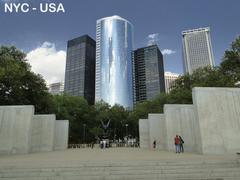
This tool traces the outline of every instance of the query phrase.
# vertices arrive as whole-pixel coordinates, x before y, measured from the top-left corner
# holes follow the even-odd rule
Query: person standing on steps
[[[184,146],[183,148],[184,141],[182,137],[180,136],[179,135],[180,145],[180,152],[184,153]]]
[[[180,153],[180,140],[178,135],[176,135],[175,139],[174,137],[174,141],[176,152],[176,153]]]

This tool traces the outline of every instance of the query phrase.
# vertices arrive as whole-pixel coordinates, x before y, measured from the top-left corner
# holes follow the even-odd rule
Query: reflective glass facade
[[[118,16],[113,16],[100,19],[97,21],[96,38],[96,75],[95,98],[96,102],[102,100],[106,102],[111,105],[118,104],[123,106],[126,108],[131,108],[133,105],[133,88],[132,69],[131,52],[133,48],[133,27],[131,23],[124,19]]]
[[[163,60],[163,56],[159,49],[157,45],[154,45],[142,48],[133,51],[134,73],[134,93],[135,91],[134,101],[135,103],[153,99],[159,94],[161,93],[165,93],[164,67]]]

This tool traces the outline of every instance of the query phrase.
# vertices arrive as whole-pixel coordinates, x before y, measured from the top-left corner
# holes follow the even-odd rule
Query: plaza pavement
[[[166,179],[173,180],[178,179],[213,180],[217,180],[216,178],[225,178],[219,180],[240,180],[240,163],[236,155],[202,155],[186,153],[181,154],[177,154],[173,152],[160,151],[156,150],[146,150],[138,148],[115,148],[103,149],[95,148],[93,149],[87,148],[81,149],[71,149],[64,151],[41,153],[36,153],[25,155],[0,156],[0,180],[53,180],[61,179],[59,180],[96,179]]]

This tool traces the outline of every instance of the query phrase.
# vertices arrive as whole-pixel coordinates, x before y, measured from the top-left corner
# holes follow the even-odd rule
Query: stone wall
[[[202,143],[201,148],[201,153],[206,154],[212,154],[235,153],[240,150],[240,89],[238,88],[193,88],[193,102],[196,108],[197,116],[199,124],[200,134],[201,139]]]
[[[32,138],[31,148],[31,152],[42,152],[51,151],[53,150],[55,134],[55,124],[56,116],[54,115],[34,115],[33,118],[32,130],[32,134],[31,138]]]
[[[140,119],[139,122],[139,130],[140,146],[142,148],[150,148],[150,144],[149,131],[149,123],[148,119]]]
[[[56,122],[56,118],[55,115],[34,115],[34,106],[0,106],[0,154],[25,154],[33,152],[40,152],[56,150],[60,150],[67,149],[68,143],[68,133],[69,123],[67,120],[61,121]]]
[[[55,123],[55,133],[54,146],[54,150],[63,150],[67,149],[68,145],[68,140],[69,134],[68,136],[69,132],[69,121],[67,120],[57,120]]]
[[[30,152],[31,138],[31,127],[32,119],[34,112],[34,107],[32,106],[0,106],[0,154],[23,154],[28,153]]]
[[[148,115],[149,127],[150,131],[149,132],[149,137],[151,145],[152,148],[153,146],[153,141],[156,140],[156,149],[158,149],[162,150],[166,148],[166,129],[165,118],[164,114],[150,114]]]
[[[195,122],[196,124],[196,118],[193,105],[185,105],[181,104],[183,105],[165,105],[164,107],[164,111],[166,122],[166,127],[167,137],[166,135],[167,143],[167,149],[170,151],[175,151],[174,138],[176,135],[180,135],[183,139],[185,143],[184,144],[184,150],[190,152],[196,152],[197,150],[196,136],[195,131],[196,127]]]

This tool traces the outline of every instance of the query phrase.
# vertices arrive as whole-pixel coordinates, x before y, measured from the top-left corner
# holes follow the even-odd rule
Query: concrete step
[[[48,168],[52,168],[56,167],[61,168],[71,168],[78,167],[76,168],[85,167],[118,167],[116,168],[125,167],[139,167],[143,166],[147,167],[148,166],[153,167],[151,166],[170,167],[184,167],[189,168],[187,167],[202,166],[210,166],[208,167],[215,166],[221,166],[236,165],[240,165],[240,163],[236,161],[215,161],[209,162],[205,161],[199,162],[162,162],[146,161],[147,162],[138,161],[136,162],[121,162],[117,163],[105,162],[98,163],[100,162],[76,162],[78,163],[70,162],[66,162],[68,163],[62,162],[58,162],[54,164],[48,163],[43,164],[39,163],[30,163],[29,165],[25,163],[21,164],[21,166],[18,164],[0,164],[0,169],[15,168],[19,169],[24,168],[37,168],[41,167]]]
[[[31,166],[23,163],[21,166],[17,165],[12,165],[0,164],[0,180],[80,180],[124,180],[145,179],[180,180],[240,180],[240,164],[238,161],[228,160],[213,160],[211,161],[193,161],[185,162],[163,161],[165,162],[158,161],[114,162],[115,163],[107,162],[77,162],[62,164],[58,163],[49,165],[50,164],[42,164],[32,163]]]
[[[106,170],[111,171],[115,171],[136,170],[153,170],[151,169],[158,170],[179,170],[200,169],[214,169],[223,168],[227,169],[236,167],[240,169],[240,164],[229,163],[227,164],[210,164],[212,165],[206,164],[185,165],[170,165],[165,166],[161,165],[138,165],[130,166],[128,165],[124,166],[120,166],[112,164],[111,166],[83,166],[63,167],[46,167],[42,168],[34,167],[31,168],[27,167],[8,167],[0,168],[0,173],[15,172],[43,172],[56,171],[54,172],[71,171],[102,171]]]
[[[217,177],[240,177],[240,169],[239,167],[227,168],[219,168],[211,169],[205,168],[193,169],[195,168],[189,169],[170,169],[166,170],[162,169],[144,169],[144,167],[141,169],[117,170],[105,169],[92,171],[88,170],[83,171],[80,169],[60,169],[62,170],[56,169],[39,169],[41,170],[33,169],[31,172],[28,168],[28,171],[24,171],[24,168],[20,171],[16,171],[14,170],[6,172],[1,172],[0,175],[1,178],[8,178],[35,177],[64,177],[77,176],[81,177],[88,176],[86,177],[95,176],[100,176],[105,177],[110,175],[115,176],[119,176],[124,177],[126,175],[131,176],[136,176],[153,175],[167,177],[175,177],[173,178],[180,177],[212,177],[210,176]]]
[[[213,177],[207,178],[199,177],[201,178],[193,177],[194,178],[190,177],[191,178],[186,177],[182,178],[183,177],[174,177],[176,178],[168,177],[162,177],[154,175],[135,176],[131,176],[113,176],[101,177],[97,176],[81,177],[78,176],[74,177],[44,177],[46,178],[40,177],[21,178],[9,178],[5,179],[0,178],[2,180],[137,180],[141,179],[146,180],[239,180],[239,177]]]

